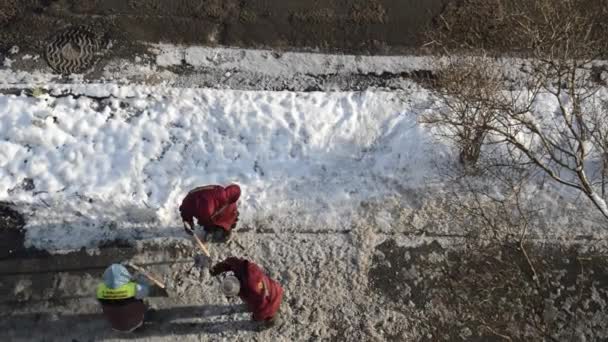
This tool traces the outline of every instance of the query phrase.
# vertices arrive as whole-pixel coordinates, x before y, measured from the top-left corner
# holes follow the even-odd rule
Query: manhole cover
[[[51,68],[55,71],[63,74],[80,73],[91,67],[97,61],[101,48],[101,42],[97,35],[89,28],[80,26],[66,29],[53,37],[46,50],[46,59]]]

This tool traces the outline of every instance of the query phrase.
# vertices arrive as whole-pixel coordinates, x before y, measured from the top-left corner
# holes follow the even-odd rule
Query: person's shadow
[[[36,332],[45,331],[48,336],[61,336],[66,339],[79,341],[83,335],[94,336],[96,340],[114,339],[118,337],[122,339],[133,339],[158,336],[195,334],[218,334],[230,331],[258,331],[258,325],[249,319],[244,320],[236,317],[227,317],[247,312],[246,305],[208,305],[175,307],[148,311],[144,325],[133,333],[121,333],[113,331],[102,314],[87,314],[65,315],[51,317],[46,313],[35,313],[10,316],[3,318],[0,327],[3,331],[10,330],[9,337],[17,339],[36,339]]]
[[[187,321],[188,318],[208,318],[222,316],[231,316],[247,312],[246,304],[238,305],[212,305],[192,306],[153,310],[148,311],[145,323],[142,327],[133,333],[122,337],[125,338],[135,338],[168,335],[180,335],[204,333],[211,334],[217,334],[228,331],[256,331],[258,325],[250,320],[240,320],[230,319],[207,321]]]

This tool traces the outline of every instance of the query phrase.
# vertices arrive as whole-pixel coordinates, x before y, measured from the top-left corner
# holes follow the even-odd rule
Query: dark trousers
[[[219,243],[226,242],[230,237],[232,233],[232,231],[227,231],[221,227],[215,226],[207,227],[207,226],[203,228],[205,232],[205,240],[208,242],[215,242]]]

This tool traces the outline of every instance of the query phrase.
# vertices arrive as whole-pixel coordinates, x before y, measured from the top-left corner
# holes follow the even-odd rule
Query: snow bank
[[[0,95],[0,199],[29,205],[26,244],[47,249],[70,249],[93,245],[105,240],[179,235],[181,228],[177,208],[188,190],[201,184],[237,182],[244,189],[241,204],[243,225],[275,230],[306,229],[329,231],[347,229],[358,219],[361,203],[397,194],[399,188],[418,188],[432,172],[432,158],[444,150],[432,144],[429,133],[416,124],[417,109],[429,101],[427,92],[419,90],[406,94],[376,92],[344,93],[244,92],[101,85],[57,86],[50,94],[68,91],[75,94],[85,93],[97,97],[75,96],[55,97],[47,95],[37,98]]]

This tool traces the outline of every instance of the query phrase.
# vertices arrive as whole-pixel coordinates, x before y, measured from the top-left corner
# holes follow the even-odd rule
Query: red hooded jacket
[[[239,186],[232,184],[225,188],[219,185],[210,185],[196,188],[188,193],[184,199],[179,209],[183,221],[187,222],[194,228],[193,218],[197,218],[198,224],[204,227],[218,226],[229,232],[232,226],[237,220],[238,212],[236,203],[240,197],[241,191]]]
[[[239,280],[241,285],[239,296],[247,305],[250,312],[252,312],[254,320],[259,321],[267,320],[273,318],[276,313],[279,309],[282,300],[283,290],[279,283],[270,278],[255,264],[247,260],[231,257],[213,267],[211,274],[216,275],[226,272],[232,271]]]

